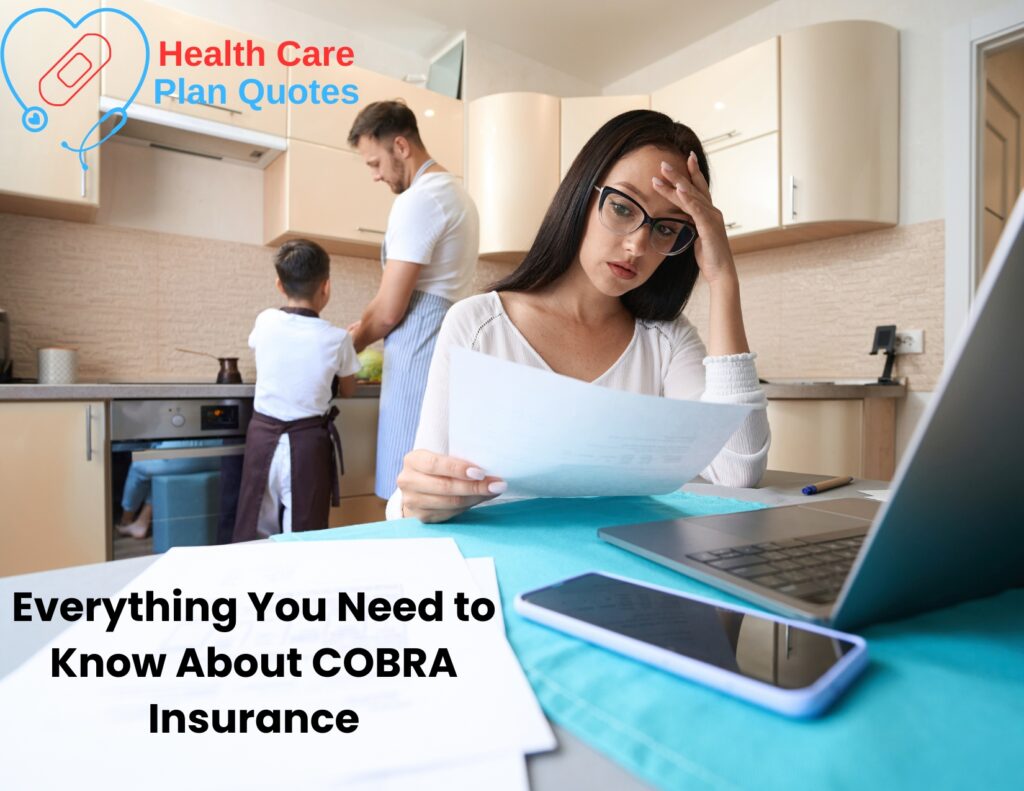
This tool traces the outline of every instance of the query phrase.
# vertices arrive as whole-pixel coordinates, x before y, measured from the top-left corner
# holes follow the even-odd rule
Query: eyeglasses
[[[681,254],[693,244],[697,237],[696,227],[690,222],[677,218],[652,218],[634,199],[622,192],[609,186],[599,187],[595,185],[594,189],[599,193],[598,211],[600,220],[603,226],[617,235],[626,236],[649,224],[651,228],[650,237],[652,249],[664,255],[669,256]]]

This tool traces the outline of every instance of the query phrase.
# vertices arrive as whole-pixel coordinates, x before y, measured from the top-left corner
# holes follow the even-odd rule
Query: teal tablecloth
[[[600,541],[597,527],[678,516],[736,511],[759,507],[751,503],[679,493],[665,497],[527,501],[474,509],[448,524],[429,526],[412,519],[276,537],[280,540],[321,540],[365,538],[452,536],[466,557],[493,556],[501,589],[509,639],[548,717],[647,781],[662,788],[857,789],[903,788],[952,789],[1024,788],[1024,589],[866,630],[872,664],[863,677],[822,720],[793,721],[523,620],[511,607],[514,595],[587,570],[603,570],[728,601],[736,599]]]

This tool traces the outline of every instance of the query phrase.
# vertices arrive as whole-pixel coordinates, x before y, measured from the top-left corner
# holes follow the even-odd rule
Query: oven
[[[111,517],[113,528],[113,559],[163,552],[172,547],[230,543],[240,485],[246,431],[253,412],[253,398],[182,399],[128,399],[111,401],[110,425]]]

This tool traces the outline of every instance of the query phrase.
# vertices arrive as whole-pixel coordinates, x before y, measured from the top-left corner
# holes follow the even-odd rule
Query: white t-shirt
[[[757,407],[730,439],[702,475],[714,483],[739,487],[755,486],[766,469],[770,435],[766,411],[767,400],[760,386],[752,353],[708,357],[702,339],[684,315],[673,321],[636,320],[633,338],[617,361],[592,384],[641,394],[712,402],[745,404]],[[449,309],[440,330],[430,368],[414,448],[448,454],[448,397],[450,348],[457,345],[506,360],[547,370],[551,369],[511,321],[497,292],[488,292],[462,300]],[[401,518],[401,490],[396,490],[387,504],[387,519]]]
[[[354,375],[361,367],[348,332],[323,319],[285,312],[275,307],[259,313],[249,339],[249,345],[255,352],[257,375],[255,388],[254,409],[259,413],[285,421],[324,415],[330,406],[332,378]]]
[[[455,302],[470,292],[479,251],[479,221],[476,207],[459,180],[449,172],[422,173],[406,191],[396,197],[391,208],[385,238],[385,258],[423,265],[415,289]]]

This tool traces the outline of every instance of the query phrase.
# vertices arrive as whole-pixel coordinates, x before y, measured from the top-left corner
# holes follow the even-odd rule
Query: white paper
[[[513,684],[515,688],[523,690],[523,708],[528,710],[523,713],[520,735],[520,743],[525,745],[524,752],[530,754],[551,750],[557,746],[554,736],[543,713],[532,692],[532,688],[517,660],[515,668],[519,677]],[[495,616],[487,623],[492,623],[512,654],[511,645],[507,643],[500,593],[493,557],[467,559],[466,563],[478,587],[480,594],[491,599],[495,604]]]
[[[887,502],[890,498],[890,490],[886,489],[884,490],[860,490],[860,493],[865,495],[872,499],[882,502]]]
[[[510,362],[462,348],[452,348],[449,406],[450,454],[472,463],[509,483],[508,496],[555,497],[645,495],[670,493],[699,474],[713,459],[754,408],[746,405],[717,404],[640,395],[593,385],[547,371]]]
[[[212,600],[225,595],[237,599],[238,626],[222,634],[205,622],[141,623],[123,619],[110,634],[104,621],[75,623],[0,683],[0,738],[6,758],[0,763],[0,788],[79,786],[83,779],[107,778],[105,787],[179,788],[198,777],[221,778],[231,786],[253,788],[292,787],[298,779],[303,788],[337,787],[346,778],[449,767],[495,755],[551,749],[555,740],[510,649],[489,622],[459,622],[454,616],[454,594],[480,595],[463,558],[451,539],[285,543],[173,549],[112,598],[149,590],[171,600],[174,587],[184,595]],[[150,734],[149,703],[168,709],[255,709],[356,710],[361,722],[355,733],[299,734]],[[343,672],[329,679],[312,671],[312,651],[329,646],[342,653],[355,647],[418,647],[432,657],[440,646],[450,650],[458,678],[352,678]],[[282,652],[294,646],[303,654],[302,678],[175,678],[183,649],[211,646],[228,655]],[[168,663],[161,678],[51,678],[51,646],[101,654],[166,653]],[[442,590],[445,620],[338,622],[338,590],[418,600]],[[246,592],[274,591],[275,597],[326,597],[327,622],[269,620],[257,624]],[[61,761],[52,760],[54,744],[61,745]],[[116,774],[109,757],[116,745]]]
[[[500,753],[496,755],[470,759],[451,765],[401,773],[393,773],[356,781],[345,781],[345,791],[479,791],[483,789],[490,791],[529,791],[529,783],[524,758],[519,753]]]
[[[494,602],[496,610],[494,618],[489,622],[494,623],[504,637],[505,630],[502,606],[494,561],[491,557],[466,559],[466,564],[481,595],[488,597]]]

